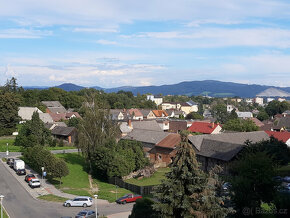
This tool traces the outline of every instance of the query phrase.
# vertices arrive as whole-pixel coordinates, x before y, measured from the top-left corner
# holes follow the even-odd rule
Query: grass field
[[[14,145],[15,137],[0,137],[0,152],[6,152],[7,148],[7,142],[8,144],[8,148],[9,152],[21,152],[22,148],[23,147],[15,146]],[[66,146],[62,147],[45,147],[49,150],[58,150],[71,149],[75,149],[76,147],[69,146]]]
[[[55,179],[52,183],[58,188],[59,188],[64,192],[72,194],[79,195],[93,196],[94,193],[90,190],[88,174],[85,168],[85,163],[84,158],[76,153],[72,153],[70,154],[56,154],[57,157],[62,158],[67,162],[68,166],[70,172],[69,175],[63,178],[61,186],[59,184],[59,180]],[[97,195],[98,193],[100,199],[109,200],[107,201],[114,202],[116,199],[116,187],[113,185],[106,182],[101,181],[97,179],[93,179],[93,187],[97,186],[98,190]],[[117,196],[118,198],[122,196],[127,193],[130,193],[130,191],[121,188],[117,188]]]
[[[132,178],[134,179],[125,180],[127,181],[125,182],[132,184],[140,186],[145,186],[156,185],[160,184],[162,179],[165,179],[165,173],[169,172],[171,170],[168,168],[159,168],[151,177],[140,179],[140,180]]]
[[[50,194],[47,195],[43,195],[38,197],[39,199],[48,201],[59,202],[64,202],[69,199],[62,197]]]

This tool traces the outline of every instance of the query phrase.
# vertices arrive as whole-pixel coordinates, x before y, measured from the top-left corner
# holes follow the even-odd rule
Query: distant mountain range
[[[96,86],[89,88],[94,88],[99,90],[103,90],[109,93],[113,92],[117,92],[121,90],[126,91],[131,91],[135,96],[138,93],[143,94],[150,93],[154,94],[173,95],[206,95],[216,97],[232,97],[236,96],[243,97],[253,97],[262,92],[270,88],[274,88],[283,93],[290,93],[290,87],[279,87],[260,85],[250,85],[230,82],[226,82],[211,80],[205,80],[203,81],[190,81],[182,82],[177,84],[156,86],[141,86],[137,87],[129,86],[125,86],[114,88],[103,88]],[[80,86],[70,83],[65,83],[55,87],[68,91],[78,91],[87,87]],[[26,89],[36,89],[37,87],[23,87]],[[40,89],[45,89],[49,87],[38,87]]]

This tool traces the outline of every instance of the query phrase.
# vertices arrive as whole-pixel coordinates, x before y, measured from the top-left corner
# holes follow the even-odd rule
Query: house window
[[[159,153],[158,158],[158,160],[162,160],[162,157]]]

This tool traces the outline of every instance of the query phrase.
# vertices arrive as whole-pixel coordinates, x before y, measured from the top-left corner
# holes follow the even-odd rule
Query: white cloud
[[[8,29],[0,30],[0,38],[36,38],[40,38],[46,36],[52,35],[52,31],[43,31],[39,30],[27,29],[22,28],[20,29]]]
[[[73,32],[78,32],[93,33],[115,33],[119,32],[117,28],[108,28],[110,27],[106,28],[82,28],[78,27],[80,28],[75,28],[74,27]]]
[[[118,43],[114,41],[105,40],[101,39],[96,41],[98,44],[107,45],[115,45]]]

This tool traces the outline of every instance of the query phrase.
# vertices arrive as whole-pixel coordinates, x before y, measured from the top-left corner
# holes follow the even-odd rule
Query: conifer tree
[[[214,217],[225,217],[229,211],[228,209],[222,207],[223,202],[221,198],[216,196],[215,189],[215,184],[211,182],[215,179],[213,177],[209,183],[209,176],[199,169],[199,167],[194,150],[188,142],[186,133],[181,133],[181,142],[175,158],[171,166],[171,171],[166,174],[166,179],[162,181],[162,184],[158,186],[155,192],[155,196],[158,201],[154,206],[155,210],[161,213],[161,217],[172,217],[177,218],[190,217],[205,218]]]

